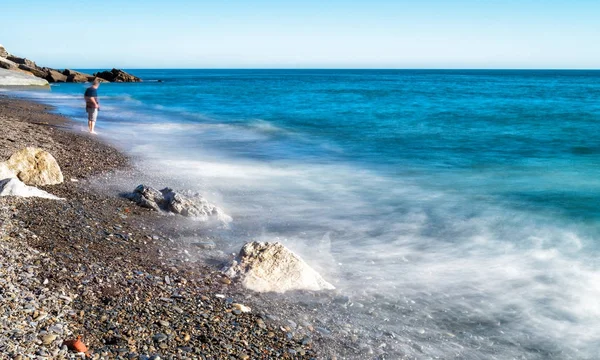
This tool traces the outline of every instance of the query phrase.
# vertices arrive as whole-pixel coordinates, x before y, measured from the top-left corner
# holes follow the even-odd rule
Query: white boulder
[[[280,243],[250,242],[243,246],[238,256],[225,271],[229,277],[240,280],[243,286],[251,290],[259,292],[276,292],[281,293],[291,290],[308,290],[315,291],[336,289],[333,285],[324,280],[320,275],[299,257]]]
[[[38,197],[56,200],[64,200],[56,196],[32,186],[28,186],[18,179],[13,177],[0,180],[0,196],[8,196],[31,197]]]
[[[19,71],[8,70],[0,68],[0,86],[49,86],[49,82],[44,79]]]

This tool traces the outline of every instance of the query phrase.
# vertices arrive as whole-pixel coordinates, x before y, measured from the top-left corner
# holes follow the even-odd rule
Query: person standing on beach
[[[96,119],[97,121],[98,112],[100,108],[98,98],[97,90],[100,84],[99,78],[95,78],[93,82],[92,86],[86,89],[84,96],[86,103],[86,111],[88,115],[88,123],[89,133],[96,134],[94,130]]]

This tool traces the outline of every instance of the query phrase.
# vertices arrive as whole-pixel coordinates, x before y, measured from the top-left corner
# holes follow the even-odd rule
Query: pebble
[[[208,240],[207,241],[203,241],[192,243],[191,245],[195,246],[201,249],[207,250],[211,250],[216,248],[216,244],[212,241]]]
[[[49,345],[53,342],[55,341],[58,336],[55,334],[48,334],[43,336],[42,337],[42,341],[44,345]]]
[[[168,337],[168,336],[162,333],[158,333],[153,336],[153,340],[157,342],[161,342],[165,341]]]
[[[330,335],[331,333],[331,331],[325,328],[321,327],[315,327],[315,330],[324,335]]]
[[[251,308],[242,304],[238,303],[233,303],[232,306],[232,308],[241,311],[239,312],[247,313],[251,312]]]

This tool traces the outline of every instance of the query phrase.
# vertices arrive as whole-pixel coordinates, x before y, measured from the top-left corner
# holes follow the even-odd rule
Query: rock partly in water
[[[30,197],[38,197],[56,200],[63,200],[56,196],[32,186],[26,186],[23,182],[16,178],[8,178],[0,181],[0,196],[7,196]]]
[[[188,217],[197,218],[204,221],[213,220],[217,220],[227,224],[232,221],[231,217],[225,213],[218,207],[210,203],[199,194],[193,194],[186,196],[180,193],[178,193],[167,187],[159,191],[151,187],[141,184],[132,193],[124,194],[125,197],[135,202],[140,206],[159,211],[162,210]]]
[[[4,163],[20,180],[29,185],[51,185],[63,183],[63,175],[57,162],[51,154],[40,148],[28,147],[16,152]]]
[[[43,68],[47,71],[47,76],[44,78],[49,82],[54,83],[67,82],[67,76],[63,74],[56,70],[48,68]]]
[[[130,74],[129,74],[122,70],[113,68],[111,71],[104,71],[96,73],[93,75],[111,82],[139,82],[143,81],[139,78]]]
[[[47,80],[39,78],[25,72],[9,70],[2,68],[0,70],[0,86],[50,86]]]
[[[63,73],[67,78],[67,82],[83,83],[88,82],[90,78],[94,78],[93,77],[92,75],[83,73],[68,69],[64,69]]]
[[[297,255],[292,252],[280,243],[250,242],[243,246],[236,260],[233,261],[225,272],[229,277],[239,279],[244,287],[259,292],[276,292],[281,293],[291,290],[310,290],[314,291],[335,289],[335,287],[326,281]]]

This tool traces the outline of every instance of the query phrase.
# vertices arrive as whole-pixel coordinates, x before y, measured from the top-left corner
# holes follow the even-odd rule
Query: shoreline
[[[39,303],[29,312],[13,314],[24,322],[23,333],[5,342],[0,352],[14,357],[36,353],[40,356],[73,356],[61,349],[62,342],[81,334],[93,358],[140,358],[156,356],[171,358],[271,358],[275,357],[306,358],[322,358],[315,351],[329,341],[311,323],[291,327],[284,325],[278,316],[263,314],[256,306],[264,301],[266,310],[269,296],[250,292],[233,283],[219,272],[189,255],[191,251],[202,251],[177,242],[158,225],[166,217],[141,208],[115,194],[101,194],[88,185],[88,180],[101,176],[110,177],[112,171],[133,169],[130,160],[116,149],[89,135],[74,133],[70,125],[76,122],[62,116],[50,113],[49,106],[0,94],[0,126],[9,130],[0,135],[0,156],[6,158],[13,152],[26,146],[37,146],[49,151],[58,161],[66,181],[62,184],[41,188],[66,200],[61,202],[35,198],[0,197],[3,220],[1,236],[3,248],[16,244],[15,249],[30,253],[34,265],[24,263],[20,269],[31,275],[30,290]],[[250,304],[252,313],[235,314],[230,303]],[[58,295],[50,303],[60,310],[49,311],[43,320],[38,319],[44,309],[49,309],[47,294]],[[283,313],[294,310],[292,304],[280,304]],[[7,330],[1,329],[0,340]]]

